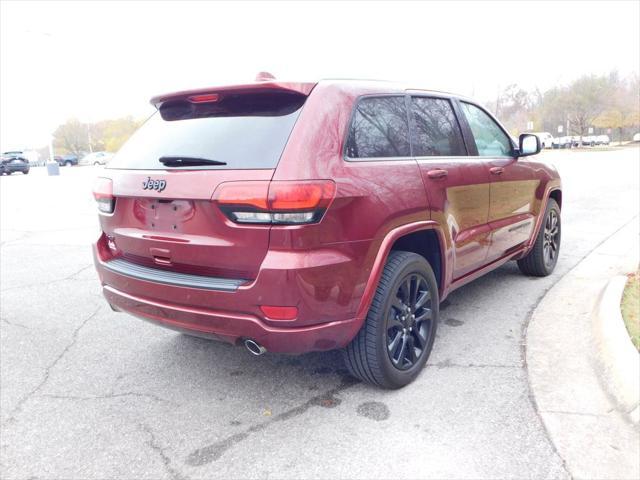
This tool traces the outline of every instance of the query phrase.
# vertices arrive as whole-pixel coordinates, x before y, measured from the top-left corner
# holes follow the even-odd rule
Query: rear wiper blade
[[[226,162],[210,159],[196,157],[178,156],[164,156],[159,158],[159,162],[160,162],[166,166],[196,166],[219,165],[226,165]]]

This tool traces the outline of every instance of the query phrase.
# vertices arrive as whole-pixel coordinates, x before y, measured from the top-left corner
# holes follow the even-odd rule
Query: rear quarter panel
[[[294,129],[274,175],[273,180],[332,179],[336,184],[336,197],[319,224],[305,227],[272,227],[270,235],[270,251],[310,251],[325,247],[349,258],[339,269],[323,277],[313,275],[312,270],[300,281],[307,284],[313,298],[339,306],[350,316],[355,314],[370,276],[377,253],[385,236],[395,228],[410,223],[429,220],[428,203],[417,163],[414,159],[375,161],[346,161],[343,157],[343,146],[353,106],[360,95],[375,93],[398,93],[374,88],[359,88],[320,82],[312,92]]]

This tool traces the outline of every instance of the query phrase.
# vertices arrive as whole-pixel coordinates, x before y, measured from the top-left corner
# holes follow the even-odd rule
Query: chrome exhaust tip
[[[259,356],[265,353],[266,353],[267,349],[253,340],[249,339],[245,339],[244,344],[248,351],[252,354],[256,356]]]

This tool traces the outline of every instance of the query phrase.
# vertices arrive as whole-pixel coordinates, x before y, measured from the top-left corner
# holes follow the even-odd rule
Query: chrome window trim
[[[371,161],[375,162],[388,161],[392,161],[396,162],[401,161],[412,161],[415,159],[411,156],[405,157],[406,156],[386,157],[365,157],[353,158],[345,155],[344,160],[350,162],[364,162]]]

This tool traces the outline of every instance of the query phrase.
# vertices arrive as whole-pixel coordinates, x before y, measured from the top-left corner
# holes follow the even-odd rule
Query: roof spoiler
[[[281,82],[273,80],[267,80],[266,72],[261,72],[256,79],[265,78],[265,81],[260,81],[239,85],[220,86],[183,91],[155,96],[151,98],[150,103],[159,109],[165,102],[172,101],[185,101],[193,103],[214,102],[228,94],[258,93],[268,91],[286,92],[295,93],[308,96],[316,85],[316,82]]]

